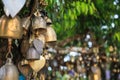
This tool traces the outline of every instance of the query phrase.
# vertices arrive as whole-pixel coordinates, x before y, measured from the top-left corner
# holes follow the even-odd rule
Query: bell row
[[[40,37],[38,36],[42,34],[45,36],[45,42],[49,42],[56,41],[57,39],[56,33],[54,29],[52,27],[52,22],[47,16],[43,17],[39,14],[39,15],[34,14],[34,17],[30,18],[32,17],[23,18],[22,20],[19,16],[15,16],[14,18],[8,17],[5,15],[3,15],[0,19],[0,37],[5,38],[20,39],[24,37],[22,36],[27,36],[25,35],[30,34],[31,36],[31,33],[36,37]],[[30,30],[31,32],[29,32]]]

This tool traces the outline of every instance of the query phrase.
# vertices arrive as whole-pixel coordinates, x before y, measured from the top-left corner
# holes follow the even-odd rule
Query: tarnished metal
[[[43,49],[44,45],[42,41],[38,39],[34,39],[33,41],[33,45],[39,54],[42,54],[43,53]]]
[[[36,60],[40,58],[40,55],[35,48],[31,47],[30,47],[27,52],[27,54],[26,59],[31,60]]]
[[[0,70],[0,80],[19,80],[19,74],[17,68],[12,62],[11,58],[8,58],[6,64],[1,67]]]

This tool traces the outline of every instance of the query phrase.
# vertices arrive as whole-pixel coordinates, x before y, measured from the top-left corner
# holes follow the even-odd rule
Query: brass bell
[[[30,17],[26,17],[28,18],[23,18],[21,21],[21,25],[23,28],[23,34],[26,35],[30,25]]]
[[[21,22],[22,26],[25,30],[29,30],[28,29],[30,25],[30,17],[26,17],[28,18],[24,18],[20,21],[23,21]]]
[[[91,68],[92,73],[89,75],[89,80],[101,80],[101,71],[99,67],[98,68],[97,64],[94,64]]]
[[[40,34],[37,39],[38,39],[43,42],[44,45],[45,43],[45,36],[41,34]]]
[[[1,17],[0,24],[0,37],[7,38],[19,39],[22,38],[22,33],[23,35],[22,30],[21,23],[21,19],[17,16],[13,18],[6,17],[5,15]]]
[[[8,59],[5,65],[1,67],[0,71],[0,75],[3,75],[1,76],[0,76],[0,80],[19,80],[19,74],[17,68],[12,62],[11,58],[8,58]]]
[[[34,33],[36,29],[37,30],[38,30],[43,33],[46,32],[46,21],[40,16],[34,16],[36,17],[32,19],[32,29]]]
[[[47,31],[45,35],[46,42],[53,42],[57,41],[57,38],[55,30],[53,29],[51,25],[47,27]]]
[[[26,77],[27,77],[30,72],[31,70],[32,72],[32,70],[28,64],[28,61],[27,60],[23,60],[23,61],[18,62],[18,68],[21,73]],[[27,62],[26,63],[26,61],[27,61]]]
[[[31,47],[30,47],[27,52],[27,54],[26,59],[31,60],[35,60],[40,59],[40,55],[35,48]]]
[[[20,49],[23,56],[24,57],[26,57],[26,54],[30,46],[29,41],[28,39],[24,39],[21,43]]]

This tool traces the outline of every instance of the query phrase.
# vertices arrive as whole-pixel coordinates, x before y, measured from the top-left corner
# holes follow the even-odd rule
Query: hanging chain
[[[8,58],[10,54],[10,59],[11,58],[13,58],[13,55],[11,51],[12,47],[12,39],[10,37],[8,40],[8,51],[6,55],[6,58]]]

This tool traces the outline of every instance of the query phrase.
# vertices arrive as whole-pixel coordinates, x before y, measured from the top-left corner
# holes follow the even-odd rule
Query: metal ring
[[[6,59],[9,58],[13,59],[13,55],[12,52],[8,52],[6,55]],[[10,56],[10,57],[7,56],[11,55]]]

